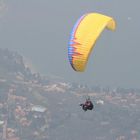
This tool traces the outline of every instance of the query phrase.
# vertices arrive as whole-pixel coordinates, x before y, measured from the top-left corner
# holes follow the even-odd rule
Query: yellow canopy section
[[[107,27],[107,29],[114,30],[115,30],[116,25],[114,19],[108,16],[103,15],[98,13],[90,13],[83,16],[78,20],[73,29],[71,36],[68,50],[69,60],[74,70],[79,71],[84,71],[90,54],[92,50],[94,47],[96,41],[100,35],[103,30]]]

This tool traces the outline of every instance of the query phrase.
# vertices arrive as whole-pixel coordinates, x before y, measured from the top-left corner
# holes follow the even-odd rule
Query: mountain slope
[[[99,140],[140,140],[140,118],[139,120],[140,112],[139,108],[140,104],[140,89],[129,89],[117,88],[112,90],[108,88],[102,88],[98,86],[89,87],[85,85],[82,85],[74,83],[68,83],[61,79],[42,76],[38,73],[32,73],[30,68],[26,67],[25,63],[20,55],[14,52],[7,50],[0,49],[0,138],[3,138],[3,128],[5,128],[7,124],[7,138],[18,137],[19,140],[79,140],[92,140],[90,139]],[[85,101],[85,97],[89,96],[93,102],[95,107],[93,111],[84,112],[79,105],[80,103]],[[12,132],[8,132],[9,128]]]

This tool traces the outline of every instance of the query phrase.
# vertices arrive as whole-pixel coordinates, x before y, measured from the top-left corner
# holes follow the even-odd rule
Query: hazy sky
[[[140,60],[140,4],[139,0],[131,1],[133,0],[93,0],[61,0],[0,0],[0,48],[7,48],[16,51],[27,58],[32,64],[36,70],[43,74],[48,75],[54,75],[62,77],[67,81],[76,82],[81,82],[86,84],[95,85],[112,86],[135,87],[140,87],[140,64],[139,66]],[[71,31],[75,23],[80,16],[89,12],[97,12],[105,14],[114,17],[117,23],[117,28],[115,32],[105,30],[97,42],[94,51],[90,57],[87,67],[86,71],[83,73],[78,73],[73,70],[68,62],[67,49],[68,44]]]

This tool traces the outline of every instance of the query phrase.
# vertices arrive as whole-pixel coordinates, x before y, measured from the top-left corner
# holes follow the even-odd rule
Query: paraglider
[[[81,104],[80,105],[84,111],[91,110],[95,107],[94,106],[89,97],[87,100],[86,98],[86,102]]]
[[[116,26],[115,20],[112,18],[108,16],[102,14],[96,13],[89,13],[84,15],[83,15],[76,23],[71,33],[68,49],[68,55],[69,61],[72,67],[75,71],[77,71],[81,72],[85,70],[87,62],[91,52],[95,45],[96,40],[98,39],[102,31],[106,28],[110,30],[115,30]]]

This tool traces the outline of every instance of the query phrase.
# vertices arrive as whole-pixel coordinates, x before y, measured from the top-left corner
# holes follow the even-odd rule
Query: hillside
[[[119,88],[111,89],[107,87],[94,86],[90,87],[76,83],[70,83],[57,79],[49,77],[42,76],[38,73],[32,73],[30,68],[26,66],[22,56],[15,52],[10,51],[6,49],[0,49],[0,139],[5,140],[65,140],[111,140],[140,140],[140,112],[139,108],[140,104],[140,89],[129,89]],[[84,101],[86,96],[90,96],[95,106],[94,110],[85,112],[80,108],[79,104]]]

